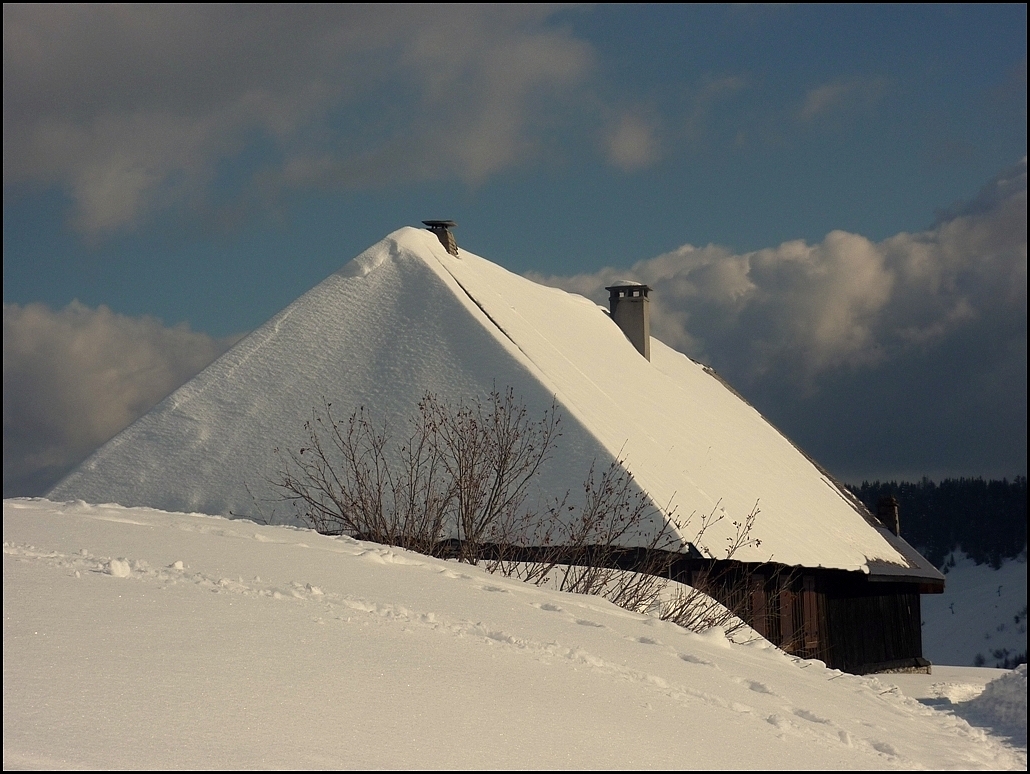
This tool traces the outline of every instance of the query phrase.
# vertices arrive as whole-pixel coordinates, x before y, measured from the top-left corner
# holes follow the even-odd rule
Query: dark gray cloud
[[[62,186],[76,204],[78,228],[97,233],[133,224],[153,209],[204,196],[221,160],[232,157],[261,137],[278,153],[261,182],[269,189],[285,185],[343,185],[451,175],[474,182],[535,152],[540,133],[593,66],[590,45],[547,23],[555,9],[550,6],[421,6],[344,4],[325,6],[4,6],[4,181]]]
[[[57,312],[41,304],[19,305],[3,304],[3,497],[42,494],[68,470],[221,354],[232,341],[215,339],[184,326],[168,327],[151,317],[133,318],[115,314],[103,306],[94,310],[76,302]]]
[[[847,477],[899,475],[1026,475],[1027,216],[1026,159],[993,181],[973,201],[954,207],[926,232],[898,234],[877,244],[859,235],[834,230],[816,245],[797,241],[741,255],[714,245],[700,248],[688,245],[625,269],[610,268],[571,277],[533,277],[605,303],[605,286],[622,277],[644,282],[655,288],[652,325],[655,336],[720,370],[772,419],[833,470]]]

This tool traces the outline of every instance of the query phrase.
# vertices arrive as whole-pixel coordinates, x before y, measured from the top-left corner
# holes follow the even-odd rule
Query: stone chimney
[[[877,502],[877,518],[894,534],[900,537],[899,502],[893,495],[888,495],[879,498]]]
[[[611,317],[642,356],[650,361],[650,329],[648,292],[652,289],[646,285],[634,282],[622,281],[612,286],[608,287]]]
[[[426,220],[422,223],[433,233],[437,236],[441,243],[451,255],[458,257],[458,248],[455,238],[450,229],[458,226],[453,220]]]

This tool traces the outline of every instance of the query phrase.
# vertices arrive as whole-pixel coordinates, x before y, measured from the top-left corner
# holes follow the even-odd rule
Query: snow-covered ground
[[[947,569],[945,592],[939,595],[926,595],[922,600],[924,655],[934,663],[965,666],[977,664],[995,666],[1027,651],[1027,572],[1026,555],[1005,562],[996,570],[987,565],[978,565],[959,551],[953,557],[955,564]]]
[[[11,500],[4,501],[3,763],[5,768],[254,768],[258,767],[377,768],[959,768],[1026,769],[1026,670],[942,669],[929,676],[856,677],[787,656],[760,640],[734,645],[718,630],[702,635],[620,609],[599,598],[567,595],[494,576],[469,566],[296,529],[140,508]]]

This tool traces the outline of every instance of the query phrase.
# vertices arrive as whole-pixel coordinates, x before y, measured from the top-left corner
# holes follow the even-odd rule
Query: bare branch
[[[342,534],[483,566],[488,571],[573,593],[600,595],[627,609],[653,614],[692,630],[742,625],[731,609],[739,609],[750,580],[730,561],[740,549],[761,544],[752,534],[759,512],[758,502],[727,539],[724,558],[705,548],[704,533],[727,517],[719,502],[701,517],[694,541],[707,554],[684,585],[670,580],[694,546],[682,542],[695,513],[681,522],[672,507],[659,508],[634,480],[621,454],[601,470],[592,464],[584,480],[580,504],[572,504],[569,492],[555,499],[545,513],[525,506],[531,485],[552,456],[562,425],[555,403],[535,421],[510,389],[492,391],[488,399],[448,405],[427,391],[409,422],[407,436],[395,446],[388,425],[376,425],[361,407],[345,421],[336,421],[329,401],[305,425],[307,443],[297,451],[278,452],[283,460],[279,478],[273,482],[305,523],[322,533]]]

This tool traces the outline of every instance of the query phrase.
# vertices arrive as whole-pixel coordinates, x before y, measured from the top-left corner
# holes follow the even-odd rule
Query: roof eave
[[[917,582],[921,584],[920,593],[940,593],[944,591],[945,576],[903,538],[883,526],[877,526],[876,529],[889,544],[904,557],[908,564],[905,566],[880,560],[871,560],[867,562],[867,572],[870,582]]]

